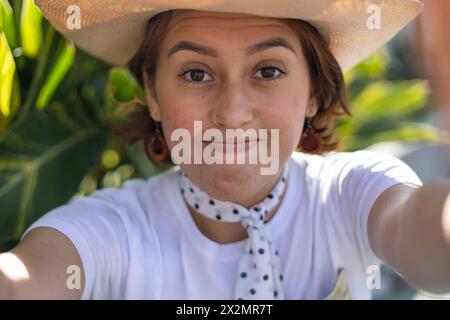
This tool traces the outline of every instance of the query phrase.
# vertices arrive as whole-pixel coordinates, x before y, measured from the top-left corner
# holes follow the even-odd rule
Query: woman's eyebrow
[[[286,39],[279,37],[275,37],[262,41],[250,46],[246,50],[247,55],[249,56],[261,51],[269,49],[275,47],[282,47],[287,49],[291,51],[295,54],[297,54],[295,50],[291,44]],[[193,42],[183,40],[177,43],[170,49],[167,57],[169,58],[177,52],[184,50],[188,50],[193,51],[200,54],[212,57],[217,57],[218,53],[216,49],[200,45]]]

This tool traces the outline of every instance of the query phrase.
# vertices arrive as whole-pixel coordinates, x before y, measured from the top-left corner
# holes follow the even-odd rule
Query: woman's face
[[[159,60],[156,67],[155,92],[150,89],[149,79],[145,74],[147,99],[151,115],[155,121],[161,121],[170,151],[179,142],[170,140],[172,131],[180,128],[187,129],[194,138],[194,121],[201,121],[203,132],[210,128],[221,130],[225,138],[226,129],[268,129],[268,151],[271,143],[279,143],[277,155],[279,168],[275,175],[262,175],[259,168],[268,166],[260,164],[205,164],[180,164],[192,181],[215,198],[249,205],[262,200],[276,182],[283,166],[297,146],[301,135],[305,116],[312,117],[317,111],[314,101],[309,100],[310,88],[307,65],[297,35],[283,22],[277,19],[236,14],[190,11],[186,11],[173,17],[162,45]],[[270,129],[279,129],[279,141],[275,141]],[[191,45],[172,50],[181,41],[187,41]],[[266,45],[252,46],[274,38],[282,41],[269,41]]]

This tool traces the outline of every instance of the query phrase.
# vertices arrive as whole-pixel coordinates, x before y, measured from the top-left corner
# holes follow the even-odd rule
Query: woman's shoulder
[[[390,154],[377,151],[361,149],[363,150],[349,151],[331,151],[320,155],[314,154],[309,154],[298,152],[294,152],[291,159],[297,166],[302,166],[312,170],[316,169],[322,172],[328,168],[331,168],[336,173],[338,169],[345,170],[356,168],[368,167],[376,165],[383,166],[396,165],[407,166],[403,161]]]
[[[378,159],[395,161],[399,159],[387,153],[365,149],[353,151],[331,151],[321,154],[311,154],[300,152],[295,151],[292,155],[292,159],[297,162],[318,163],[322,162],[343,161],[359,161],[363,162],[368,159]]]
[[[338,152],[334,151],[321,155],[314,155],[295,152],[291,159],[294,164],[295,171],[302,177],[309,186],[314,186],[324,190],[336,188],[340,190],[345,185],[354,185],[360,183],[367,183],[377,181],[382,184],[390,182],[395,183],[406,182],[420,185],[421,181],[415,172],[403,161],[389,154],[381,152],[369,150],[358,150],[349,152]]]
[[[110,187],[99,189],[88,195],[79,196],[62,205],[52,209],[35,221],[32,227],[45,223],[64,224],[68,224],[82,226],[101,226],[111,228],[123,228],[132,230],[136,230],[136,227],[143,228],[151,222],[151,218],[152,212],[158,211],[158,205],[166,200],[162,198],[168,194],[167,190],[172,190],[176,174],[176,169],[172,169],[155,175],[149,178],[133,178],[126,181],[118,188],[114,188]]]

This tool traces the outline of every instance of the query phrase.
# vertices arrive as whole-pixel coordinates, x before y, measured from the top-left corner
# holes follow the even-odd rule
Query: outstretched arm
[[[54,229],[45,227],[41,227],[30,231],[20,243],[12,251],[0,254],[0,299],[80,299],[84,283],[83,269],[79,255],[71,241],[65,235]],[[71,274],[67,272],[69,266],[79,266],[80,274],[80,287],[74,286],[69,280],[69,286],[67,281]]]
[[[450,293],[450,180],[440,180],[425,183],[422,187],[404,184],[399,184],[388,189],[377,199],[369,215],[368,229],[370,242],[376,254],[412,284],[421,289],[436,293]]]

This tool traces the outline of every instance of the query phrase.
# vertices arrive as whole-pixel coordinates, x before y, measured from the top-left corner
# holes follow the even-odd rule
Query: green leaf
[[[0,243],[5,239],[17,239],[29,225],[42,215],[56,207],[65,204],[78,190],[79,185],[88,169],[99,162],[102,151],[106,143],[105,138],[105,130],[101,129],[94,123],[85,120],[90,118],[84,107],[76,104],[61,104],[53,103],[43,111],[31,110],[23,122],[12,131],[8,133],[0,146]]]
[[[42,16],[39,10],[35,5],[32,0],[23,0],[21,16],[20,27],[22,46],[24,55],[30,58],[35,58],[38,53],[42,43],[42,25],[41,27]]]
[[[55,64],[49,74],[40,92],[36,102],[36,107],[40,110],[47,106],[56,90],[59,85],[64,77],[73,65],[75,54],[75,48],[72,42],[66,42],[60,54],[57,59]]]
[[[9,47],[5,34],[2,32],[0,32],[0,113],[6,117],[10,115],[10,105],[12,89],[14,76],[16,67],[13,56]]]
[[[394,82],[382,81],[378,81],[367,85],[350,103],[354,114],[359,118],[364,120],[368,118],[383,116],[406,116],[424,107],[427,101],[427,91],[425,83],[421,81],[398,81]]]
[[[100,116],[102,122],[111,124],[117,121],[121,121],[126,115],[138,108],[142,108],[143,101],[145,100],[144,95],[144,91],[133,75],[127,70],[123,68],[114,67],[109,70],[107,84],[104,93],[104,104]]]
[[[16,73],[14,77],[11,96],[10,105],[10,111],[9,116],[4,116],[0,114],[0,140],[1,142],[1,138],[6,130],[8,125],[13,118],[19,110],[21,102],[20,91],[20,84],[17,73]]]
[[[346,83],[350,84],[357,80],[368,80],[372,79],[379,78],[385,75],[388,67],[389,59],[386,47],[382,47],[370,56],[348,71],[344,73]]]
[[[126,70],[121,68],[112,68],[110,72],[110,79],[109,77],[110,85],[110,91],[115,100],[119,102],[128,102],[132,100],[138,92],[140,87],[133,76]]]
[[[399,140],[404,141],[419,141],[438,142],[440,138],[440,134],[438,130],[431,126],[427,125],[407,124],[403,124],[398,128],[388,131],[381,132],[372,136],[370,143],[372,144],[380,142],[389,141],[395,141]]]
[[[14,22],[14,17],[13,10],[7,0],[0,0],[0,21],[1,19],[0,27],[6,35],[8,43],[11,48],[15,48],[18,46],[17,41],[16,32]]]
[[[39,54],[37,66],[33,71],[32,79],[28,89],[26,92],[24,104],[21,108],[21,112],[19,117],[16,122],[20,123],[26,116],[28,112],[35,104],[41,87],[45,80],[45,74],[53,47],[57,45],[58,41],[55,37],[55,29],[49,25],[46,30],[45,40],[43,44],[43,47]]]
[[[389,141],[420,141],[436,143],[438,142],[442,142],[442,134],[434,127],[429,125],[418,123],[399,123],[397,127],[389,130],[380,130],[379,132],[368,135],[356,134],[349,136],[341,137],[346,147],[346,150],[351,151],[362,149],[377,143]]]

